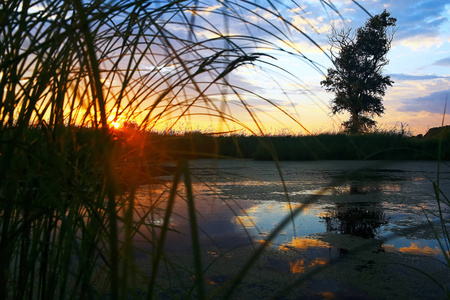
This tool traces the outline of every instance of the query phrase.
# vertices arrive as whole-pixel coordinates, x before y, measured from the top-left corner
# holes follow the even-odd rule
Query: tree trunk
[[[351,125],[350,132],[351,134],[355,134],[360,133],[361,126],[359,118],[359,116],[358,112],[354,112],[354,110],[351,115]]]

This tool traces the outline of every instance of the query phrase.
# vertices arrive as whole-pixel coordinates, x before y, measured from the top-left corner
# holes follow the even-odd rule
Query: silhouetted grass
[[[173,289],[182,285],[181,273],[193,274],[196,280],[181,296],[206,298],[198,239],[194,238],[197,228],[194,198],[186,159],[207,153],[210,157],[217,147],[207,142],[209,149],[198,149],[192,141],[171,136],[145,135],[136,128],[120,133],[109,128],[115,122],[135,121],[140,129],[151,129],[170,124],[166,131],[171,133],[172,127],[197,115],[203,115],[221,123],[225,131],[234,125],[250,129],[233,115],[231,107],[237,105],[246,111],[261,135],[264,131],[256,114],[257,110],[248,103],[244,96],[249,95],[272,105],[282,113],[289,115],[282,107],[236,83],[231,83],[229,77],[236,69],[251,65],[279,73],[284,71],[273,64],[275,51],[282,51],[319,69],[293,46],[292,34],[302,36],[312,44],[319,45],[284,17],[272,1],[123,1],[63,1],[59,0],[39,1],[12,0],[0,3],[0,299],[124,299],[130,297],[155,298],[171,295]],[[193,273],[185,265],[178,265],[169,259],[164,251],[164,232],[172,231],[170,206],[175,200],[188,202],[190,227],[193,234]],[[144,239],[148,249],[150,277],[137,265],[135,253],[141,251],[135,243],[136,237]],[[141,202],[136,196],[138,187],[154,181],[160,183],[158,190],[148,187],[148,198]],[[175,278],[169,278],[168,284],[159,278],[164,269],[175,269]],[[239,34],[230,33],[228,23],[240,24]],[[161,182],[155,178],[160,175],[172,175],[172,181]],[[254,32],[261,33],[271,38],[260,39]],[[176,166],[166,167],[165,162],[174,162]],[[293,80],[297,80],[292,74],[284,73]],[[284,3],[275,2],[285,9]],[[299,7],[293,0],[292,7]]]

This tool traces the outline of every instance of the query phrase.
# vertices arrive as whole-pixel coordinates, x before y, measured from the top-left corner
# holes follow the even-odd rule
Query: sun
[[[118,129],[123,126],[122,125],[120,122],[116,121],[112,121],[111,124],[114,129]]]

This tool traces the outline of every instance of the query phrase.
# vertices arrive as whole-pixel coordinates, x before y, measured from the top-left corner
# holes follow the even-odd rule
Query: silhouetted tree
[[[350,120],[342,124],[349,133],[357,133],[366,131],[377,123],[372,119],[375,115],[379,116],[385,111],[382,102],[382,98],[385,94],[387,86],[392,86],[393,81],[387,76],[382,76],[382,70],[389,62],[385,57],[391,46],[396,19],[391,17],[386,10],[382,13],[371,17],[364,26],[356,30],[334,30],[330,39],[332,60],[335,68],[328,68],[327,78],[320,83],[328,92],[332,92],[336,95],[331,104],[333,114],[348,111],[351,115]]]

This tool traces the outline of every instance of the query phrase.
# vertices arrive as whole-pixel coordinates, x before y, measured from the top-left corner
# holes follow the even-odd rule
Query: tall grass
[[[258,117],[257,110],[245,99],[248,94],[270,104],[302,126],[300,122],[283,108],[229,79],[236,69],[251,65],[283,74],[283,70],[277,67],[274,53],[281,52],[319,69],[293,46],[293,36],[300,36],[319,48],[317,43],[284,17],[287,1],[151,1],[13,0],[0,3],[0,248],[0,299],[109,299],[175,297],[205,298],[222,294],[229,297],[265,247],[261,247],[229,284],[231,288],[225,291],[219,289],[209,294],[203,280],[204,267],[197,232],[198,228],[195,199],[186,158],[190,155],[181,149],[166,149],[156,142],[148,145],[138,130],[116,132],[109,127],[115,121],[137,122],[139,129],[154,129],[169,121],[168,132],[178,123],[200,115],[220,120],[226,133],[236,125],[251,130],[249,125],[234,116],[234,105],[247,112],[259,134],[264,134],[264,127]],[[193,282],[184,295],[176,294],[160,278],[163,269],[185,272],[187,267],[177,265],[169,259],[164,251],[166,235],[173,230],[170,226],[174,200],[182,197],[188,205],[193,248]],[[161,163],[175,157],[177,162],[171,182],[163,184],[164,190],[150,193],[145,205],[135,197],[139,184],[151,182],[158,175],[167,171]],[[151,249],[147,253],[151,258],[150,272],[146,273],[136,264],[135,253],[141,251],[134,242],[136,236],[144,239]],[[291,217],[302,212],[299,208],[283,221],[271,237],[288,224]],[[230,32],[229,22],[240,25],[242,32],[238,34]],[[338,13],[330,1],[320,1],[327,9]],[[167,280],[175,286],[176,276]],[[292,74],[284,73],[286,77],[297,80]],[[293,0],[289,5],[299,8]],[[153,149],[149,154],[143,149]],[[155,222],[162,216],[162,223]]]
[[[437,241],[444,258],[444,263],[450,270],[450,230],[449,232],[450,220],[448,214],[450,207],[450,200],[447,194],[444,193],[441,188],[441,165],[444,164],[443,160],[445,159],[443,153],[445,148],[444,140],[448,140],[445,131],[441,131],[437,138],[439,142],[438,151],[437,176],[435,181],[432,182],[434,193],[437,203],[437,211],[424,210],[425,215],[429,224],[433,231],[434,237]],[[450,299],[450,293],[449,286],[438,283],[435,278],[430,278],[438,284],[445,294],[447,299]],[[443,128],[444,123],[448,98],[447,96],[441,126]]]

